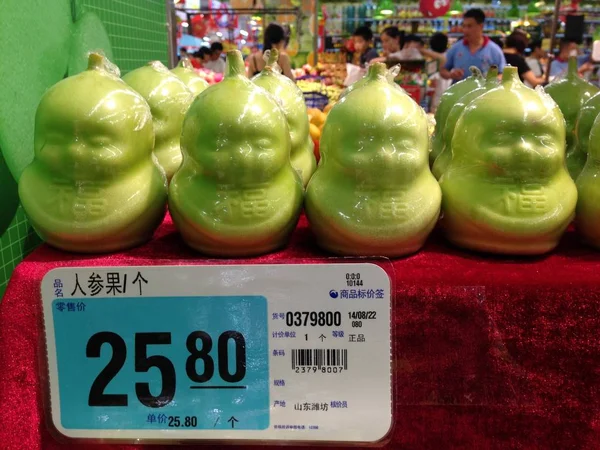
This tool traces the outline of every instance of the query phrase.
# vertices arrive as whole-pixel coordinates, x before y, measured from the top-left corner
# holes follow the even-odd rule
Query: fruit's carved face
[[[452,144],[457,166],[461,166],[464,171],[472,171],[472,175],[480,175],[492,182],[509,183],[544,182],[563,167],[565,147],[565,130],[563,117],[555,103],[541,91],[535,92],[523,87],[510,91],[502,87],[485,94],[469,105],[458,122]],[[516,97],[511,100],[508,96]],[[510,111],[506,106],[511,105]]]
[[[428,141],[427,121],[421,108],[406,95],[383,79],[371,85],[367,85],[348,94],[330,113],[324,130],[321,146],[324,164],[332,163],[346,171],[357,179],[370,179],[382,181],[389,181],[395,184],[405,182],[418,174],[426,164]],[[357,110],[356,104],[363,106]]]
[[[253,85],[250,81],[231,77],[201,95],[194,104],[184,123],[182,138],[182,149],[184,153],[184,165],[188,158],[201,167],[205,175],[219,183],[254,184],[269,181],[289,163],[290,153],[290,138],[287,124],[283,112],[276,102],[261,89]]]
[[[178,145],[180,137],[183,120],[186,113],[193,99],[190,93],[181,89],[181,84],[178,79],[171,77],[164,77],[151,91],[148,97],[148,103],[150,104],[154,121],[154,128],[156,139],[156,146],[160,147],[164,145]]]
[[[116,78],[100,74],[94,71],[88,71],[76,76],[66,79],[49,90],[43,98],[37,111],[35,134],[35,152],[36,160],[52,173],[58,174],[67,179],[83,179],[114,178],[140,163],[150,161],[154,139],[152,129],[152,117],[147,104],[142,97]]]

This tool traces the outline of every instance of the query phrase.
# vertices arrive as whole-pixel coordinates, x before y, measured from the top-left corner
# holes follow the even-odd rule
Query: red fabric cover
[[[547,257],[522,259],[485,257],[448,247],[439,236],[433,236],[425,250],[412,257],[395,261],[394,349],[395,425],[387,449],[510,449],[591,449],[600,447],[600,321],[598,312],[600,301],[600,254],[581,246],[571,231],[557,252]],[[125,253],[101,257],[68,255],[43,246],[28,257],[15,271],[0,309],[0,446],[5,450],[103,449],[108,450],[140,449],[133,445],[58,444],[47,431],[42,406],[42,393],[46,388],[40,380],[43,340],[39,287],[43,275],[50,269],[61,266],[130,265],[153,265],[167,259],[169,264],[218,263],[204,260],[185,247],[168,218],[151,243]],[[288,248],[278,253],[255,259],[252,263],[311,262],[326,255],[316,248],[304,218]],[[141,446],[153,450],[165,446]]]

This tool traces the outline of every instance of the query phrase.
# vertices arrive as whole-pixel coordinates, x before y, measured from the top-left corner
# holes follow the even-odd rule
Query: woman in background
[[[539,85],[544,84],[545,80],[541,77],[536,77],[526,61],[523,55],[528,45],[528,37],[521,31],[515,31],[506,38],[505,47],[503,51],[506,61],[506,63],[517,68],[520,79],[528,83],[532,87]]]
[[[253,53],[248,59],[249,64],[248,69],[248,73],[249,77],[253,77],[262,71],[266,64],[263,58],[263,53],[264,51],[274,49],[278,50],[279,54],[278,65],[281,67],[283,74],[292,80],[294,80],[294,76],[291,69],[291,62],[289,56],[285,51],[285,48],[287,43],[284,29],[279,25],[271,22],[264,31],[264,40],[263,52],[260,51]]]

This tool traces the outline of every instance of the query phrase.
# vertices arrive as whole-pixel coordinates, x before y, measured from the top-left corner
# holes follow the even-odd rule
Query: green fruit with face
[[[578,116],[584,104],[600,91],[598,88],[584,80],[578,74],[577,61],[577,57],[569,57],[568,70],[566,77],[552,83],[545,88],[546,92],[551,96],[558,105],[562,112],[566,122],[566,134],[567,152],[566,157],[568,170],[574,180],[576,179],[585,164],[585,153],[583,153],[576,147],[575,130]]]
[[[96,253],[116,251],[137,245],[149,239],[162,220],[166,211],[167,183],[164,173],[154,162],[152,152],[154,137],[150,108],[143,98],[107,69],[103,56],[91,53],[88,70],[59,82],[46,92],[38,107],[35,122],[35,160],[26,168],[19,182],[19,195],[24,208],[37,232],[51,245],[68,251]]]
[[[434,162],[432,169],[432,173],[438,180],[447,168],[452,158],[451,144],[457,122],[465,109],[474,100],[490,90],[498,86],[498,66],[492,66],[488,72],[486,79],[486,83],[481,87],[473,90],[462,97],[457,101],[448,114],[443,132],[443,147],[441,152]]]
[[[209,84],[196,73],[189,59],[185,57],[180,60],[177,66],[170,71],[181,80],[188,88],[194,96],[198,95],[209,87]]]
[[[578,166],[582,167],[585,165],[590,144],[590,133],[596,118],[600,115],[600,93],[598,93],[584,103],[578,115],[574,131],[575,141],[575,150],[569,155],[571,160],[574,160],[571,164],[572,168]]]
[[[263,88],[278,101],[286,117],[291,137],[291,163],[301,178],[305,187],[316,169],[316,159],[314,153],[314,147],[309,132],[309,120],[303,94],[293,81],[281,74],[277,65],[279,54],[276,48],[265,52],[267,63],[263,71],[252,79],[255,84]]]
[[[552,250],[573,218],[577,197],[576,188],[565,167],[565,128],[563,116],[555,102],[541,90],[533,90],[524,86],[515,67],[506,67],[499,87],[480,96],[467,107],[457,123],[452,142],[452,160],[440,180],[443,193],[443,226],[448,239],[459,246],[480,251],[509,254],[541,254]]]
[[[589,148],[587,161],[581,173],[576,182],[578,191],[578,198],[576,214],[576,221],[577,229],[584,241],[595,248],[600,248],[600,115],[595,121],[589,136]]]
[[[305,206],[308,219],[320,245],[333,253],[345,255],[374,255],[397,257],[418,251],[437,222],[440,209],[441,191],[428,166],[428,139],[426,115],[420,106],[407,95],[390,84],[386,77],[387,72],[384,64],[377,63],[370,66],[366,83],[346,96],[330,111],[321,140],[321,162],[308,186]]]
[[[241,52],[234,51],[227,54],[227,67],[225,77],[221,83],[211,86],[198,97],[188,112],[184,123],[182,137],[183,164],[172,180],[169,192],[169,206],[174,221],[185,241],[192,247],[211,256],[242,257],[270,252],[285,245],[297,222],[302,207],[303,189],[300,178],[290,164],[290,134],[284,113],[274,98],[247,78]]]
[[[130,72],[122,78],[125,82],[144,97],[148,103],[152,112],[155,136],[154,155],[170,180],[181,164],[182,158],[180,143],[180,139],[184,117],[194,97],[185,84],[174,75],[159,61],[154,61],[143,67]]]
[[[474,66],[470,68],[471,72],[471,76],[451,86],[442,96],[435,114],[435,119],[436,123],[431,145],[431,151],[429,155],[429,161],[432,166],[442,150],[444,145],[444,131],[448,115],[455,104],[465,95],[472,91],[481,87],[485,84],[485,80],[480,70]]]

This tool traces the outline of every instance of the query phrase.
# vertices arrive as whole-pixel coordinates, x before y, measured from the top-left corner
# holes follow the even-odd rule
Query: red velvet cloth
[[[600,254],[581,246],[571,231],[557,251],[548,257],[520,259],[485,257],[448,247],[440,237],[433,236],[424,251],[412,257],[395,261],[394,349],[395,425],[387,449],[510,449],[600,449]],[[168,218],[150,244],[121,254],[98,257],[83,257],[64,254],[43,245],[16,268],[0,309],[0,448],[4,450],[105,449],[109,450],[140,449],[132,445],[60,445],[48,433],[42,408],[42,395],[46,388],[40,380],[40,359],[43,347],[43,336],[39,288],[42,277],[50,269],[61,266],[134,265],[211,263],[187,249]],[[310,262],[327,255],[317,249],[306,222],[303,218],[288,248],[281,252],[251,260],[255,263]]]

